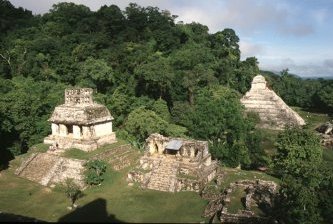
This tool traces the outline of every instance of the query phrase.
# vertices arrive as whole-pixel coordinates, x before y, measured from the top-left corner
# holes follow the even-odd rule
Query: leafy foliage
[[[331,107],[330,104],[329,97],[332,91],[330,93],[330,86],[332,86],[332,80],[314,79],[301,79],[301,78],[289,73],[287,68],[286,70],[281,71],[280,75],[265,71],[262,71],[262,74],[266,76],[268,82],[271,87],[288,105],[311,109],[316,111],[329,112]]]
[[[177,125],[171,124],[166,121],[159,116],[153,111],[144,108],[143,106],[132,111],[129,115],[125,123],[125,129],[130,135],[135,136],[135,138],[142,142],[152,133],[160,133],[169,136],[185,136],[186,128]]]
[[[90,185],[99,185],[104,180],[103,175],[105,173],[107,166],[105,162],[100,160],[90,160],[92,161],[88,161],[85,165],[86,169],[85,174],[85,182]]]
[[[316,189],[307,186],[302,184],[298,179],[294,179],[291,177],[284,180],[280,190],[280,197],[278,200],[278,207],[277,212],[278,220],[282,223],[302,223],[313,224],[322,222],[322,218],[320,215],[319,202],[318,198],[316,194]]]
[[[333,108],[333,81],[331,81],[321,88],[321,89],[317,94],[317,96],[322,104],[323,104],[323,106],[330,110],[332,110]]]
[[[315,170],[318,168],[322,161],[322,146],[321,148],[319,137],[310,131],[297,128],[289,128],[279,135],[276,144],[277,150],[277,154],[274,160],[274,164],[275,172],[281,176],[290,175],[297,177],[302,177],[303,180],[310,179],[306,182],[307,186],[311,184],[312,176],[316,174]]]
[[[73,209],[74,206],[76,201],[84,195],[80,189],[80,187],[75,183],[73,179],[69,178],[65,180],[65,193],[68,199],[69,198],[71,201],[71,205]]]
[[[277,155],[274,160],[274,164],[275,172],[282,177],[283,183],[281,187],[277,207],[278,219],[285,223],[319,223],[322,221],[322,217],[320,213],[318,192],[320,192],[320,186],[323,180],[320,169],[322,162],[322,149],[318,137],[313,133],[307,130],[303,130],[298,128],[292,128],[286,130],[279,135],[277,141]]]
[[[241,61],[241,52],[239,46],[239,38],[233,29],[228,28],[212,33],[208,33],[208,27],[199,23],[185,24],[181,22],[175,23],[176,16],[165,10],[161,10],[156,7],[142,7],[132,2],[122,11],[117,5],[103,6],[95,12],[85,6],[66,2],[55,4],[49,12],[43,15],[33,15],[30,11],[14,7],[8,0],[0,0],[0,145],[0,169],[7,168],[9,160],[15,156],[26,152],[30,146],[41,141],[51,130],[47,121],[56,105],[62,102],[64,88],[71,86],[91,87],[97,90],[95,100],[106,105],[115,119],[114,124],[118,136],[129,141],[134,145],[141,147],[149,134],[156,132],[170,136],[197,138],[209,141],[212,154],[226,165],[234,167],[255,168],[268,165],[270,161],[261,145],[261,133],[254,128],[257,119],[252,115],[245,115],[238,98],[250,88],[252,78],[259,72],[257,58],[251,57]],[[302,222],[312,222],[332,220],[332,202],[326,198],[332,198],[332,177],[321,161],[321,151],[318,138],[311,133],[303,130],[288,130],[279,136],[277,143],[277,155],[274,161],[275,173],[283,179],[284,183],[281,192],[281,203],[287,205],[281,214],[288,214],[282,219],[293,223]],[[289,73],[286,68],[279,75],[269,72],[261,71],[266,77],[271,88],[279,94],[289,105],[329,112],[333,109],[332,96],[332,81],[319,79],[315,80],[305,80]],[[90,161],[86,181],[92,185],[101,183],[106,167],[101,161]],[[316,208],[320,203],[322,207],[319,212]],[[301,192],[298,198],[294,191]],[[73,189],[73,195],[79,194]]]

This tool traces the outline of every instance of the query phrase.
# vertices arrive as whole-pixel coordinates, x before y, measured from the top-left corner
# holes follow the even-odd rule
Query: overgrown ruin
[[[210,181],[215,177],[217,168],[217,161],[211,159],[211,156],[208,150],[208,141],[203,141],[191,140],[180,138],[176,138],[166,137],[156,133],[151,135],[146,139],[145,154],[140,160],[140,165],[128,173],[128,180],[131,184],[135,182],[139,183],[142,188],[145,188],[162,191],[176,192],[181,191],[198,191],[203,188],[206,183]]]
[[[331,122],[327,122],[314,129],[317,131],[321,138],[321,142],[323,146],[328,147],[333,147],[333,124]]]
[[[61,157],[51,153],[32,153],[28,158],[23,161],[20,167],[16,170],[15,174],[30,180],[38,183],[44,186],[54,187],[57,183],[61,183],[65,182],[68,178],[72,179],[82,188],[85,186],[83,173],[84,171],[84,160],[65,158],[66,157]]]
[[[204,217],[208,217],[212,219],[217,218],[222,223],[274,223],[271,219],[264,215],[267,213],[271,213],[274,203],[274,199],[278,191],[278,185],[274,182],[257,179],[255,180],[242,180],[231,183],[223,192],[215,193],[210,192],[209,188],[205,188],[202,193],[203,198],[210,201],[207,205],[203,214]],[[237,206],[239,204],[243,205],[236,210]],[[238,198],[241,194],[242,198]]]
[[[262,128],[282,130],[287,126],[300,126],[305,125],[305,121],[282,100],[274,91],[269,89],[266,82],[265,78],[261,75],[256,75],[253,79],[250,90],[242,97],[241,102],[245,107],[247,111],[258,113],[260,120],[260,124],[258,125]]]
[[[44,139],[44,143],[53,145],[54,148],[66,149],[71,148],[77,148],[86,151],[94,150],[103,145],[116,142],[116,138],[115,134],[112,130],[112,122],[113,118],[106,107],[93,101],[92,95],[93,91],[91,88],[72,88],[65,90],[65,103],[56,107],[50,119],[52,132],[49,136]]]

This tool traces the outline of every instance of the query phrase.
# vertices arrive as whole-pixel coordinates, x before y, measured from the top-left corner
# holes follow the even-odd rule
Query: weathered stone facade
[[[237,181],[231,184],[221,193],[213,193],[209,192],[209,189],[205,189],[202,194],[202,197],[209,201],[202,216],[212,218],[216,217],[223,223],[274,223],[272,220],[264,216],[260,216],[253,211],[258,210],[259,207],[265,207],[267,211],[267,209],[271,209],[273,206],[274,198],[278,191],[278,186],[275,182],[271,181],[258,180],[247,180]],[[228,211],[228,205],[232,202],[231,198],[235,199],[232,195],[235,190],[235,192],[240,189],[244,192],[244,197],[237,200],[242,200],[242,202],[244,209],[239,209],[236,213]]]
[[[49,153],[32,153],[30,157],[26,159],[16,171],[15,174],[30,180],[38,183],[44,186],[48,186],[53,187],[58,183],[63,183],[66,179],[70,178],[74,180],[81,188],[85,188],[84,177],[83,173],[85,160],[71,159],[62,157]]]
[[[183,191],[194,191],[198,192],[204,185],[215,177],[217,168],[217,162],[212,160],[209,152],[208,151],[208,142],[204,141],[200,141],[166,137],[159,134],[151,134],[146,140],[146,151],[144,156],[140,160],[140,165],[135,169],[128,173],[128,182],[137,182],[144,188],[157,190],[174,192]]]
[[[245,94],[241,100],[241,103],[245,106],[246,110],[258,113],[261,121],[259,127],[278,130],[283,129],[288,125],[293,126],[298,126],[305,125],[305,121],[283,101],[274,91],[269,89],[267,86],[265,78],[261,75],[258,75],[253,78],[251,89]]]
[[[102,145],[116,142],[115,134],[112,130],[112,122],[113,118],[108,110],[105,106],[93,102],[92,96],[93,90],[90,88],[73,88],[65,90],[65,103],[56,107],[50,119],[52,133],[44,139],[44,144],[53,144],[55,148],[65,149],[72,148],[77,148],[86,151],[90,151],[96,149]]]

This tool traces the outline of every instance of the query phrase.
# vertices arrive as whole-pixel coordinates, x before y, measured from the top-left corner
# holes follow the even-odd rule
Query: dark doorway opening
[[[178,151],[179,150],[174,150],[166,149],[165,152],[166,150],[166,154],[172,155],[176,155]]]
[[[68,134],[73,134],[73,126],[71,125],[66,125]]]

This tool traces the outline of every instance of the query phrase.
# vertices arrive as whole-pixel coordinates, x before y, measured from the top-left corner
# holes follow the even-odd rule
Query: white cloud
[[[239,44],[241,52],[241,56],[242,60],[246,59],[248,57],[254,57],[252,56],[258,57],[258,55],[261,55],[265,53],[265,49],[263,45],[255,43],[251,43],[250,41],[242,40],[240,40]]]
[[[328,59],[324,60],[324,64],[323,62],[324,66],[325,66],[329,68],[333,68],[333,59]]]
[[[131,2],[137,2],[138,5],[145,6],[156,6],[162,9],[168,9],[171,13],[179,16],[179,20],[186,22],[196,21],[208,26],[211,32],[222,30],[227,27],[242,31],[243,32],[250,33],[267,28],[274,29],[280,33],[286,35],[293,35],[300,36],[307,35],[313,32],[313,27],[304,18],[304,14],[294,6],[292,7],[285,2],[268,1],[258,0],[229,0],[213,0],[207,1],[191,0],[193,1],[177,0],[139,0],[135,1],[131,0],[101,0],[97,1],[85,0],[48,0],[38,1],[38,5],[35,0],[11,0],[14,5],[24,7],[36,13],[45,13],[51,8],[53,4],[64,1],[85,5],[91,8],[91,10],[97,10],[103,5],[117,4],[122,10]],[[321,21],[326,18],[325,10],[313,12],[313,16],[316,20]]]
[[[167,9],[173,14],[179,16],[176,21],[183,21],[189,23],[193,21],[198,22],[209,27],[211,33],[217,32],[226,28],[233,28],[240,37],[240,47],[242,54],[242,59],[252,56],[257,57],[262,68],[276,70],[280,71],[287,67],[296,74],[303,75],[311,75],[322,74],[327,76],[333,74],[331,69],[333,54],[329,47],[332,44],[333,34],[329,26],[332,21],[332,17],[330,13],[332,4],[323,0],[316,1],[316,4],[311,1],[295,1],[281,0],[277,1],[257,0],[211,0],[207,1],[197,0],[124,0],[70,0],[77,4],[83,4],[91,8],[91,10],[97,10],[103,5],[109,5],[114,4],[123,9],[131,2],[136,2],[141,6],[157,6],[162,10]],[[33,11],[35,13],[44,13],[48,11],[52,5],[66,0],[44,0],[40,1],[32,0],[10,0],[16,6],[21,6]],[[324,63],[322,58],[328,58]],[[326,38],[326,42],[322,41],[322,38]]]
[[[206,1],[211,4],[188,6],[180,8],[175,8],[171,11],[175,11],[179,16],[179,20],[186,22],[198,21],[208,26],[211,32],[222,30],[227,27],[233,28],[247,34],[251,34],[265,29],[270,29],[282,35],[286,35],[303,36],[308,35],[314,32],[314,27],[307,18],[303,11],[294,6],[293,7],[288,4],[275,1],[247,0],[247,1],[242,0],[222,1],[212,0],[214,1]]]
[[[273,64],[268,63],[260,67],[262,68],[260,69],[267,70],[279,73],[280,72],[284,69],[288,68],[290,73],[306,78],[307,77],[322,77],[333,78],[333,59],[327,59],[322,62],[323,63],[318,63],[314,64],[310,62],[306,63],[307,62],[296,62],[293,60],[289,58],[283,58],[285,59],[278,60]]]

